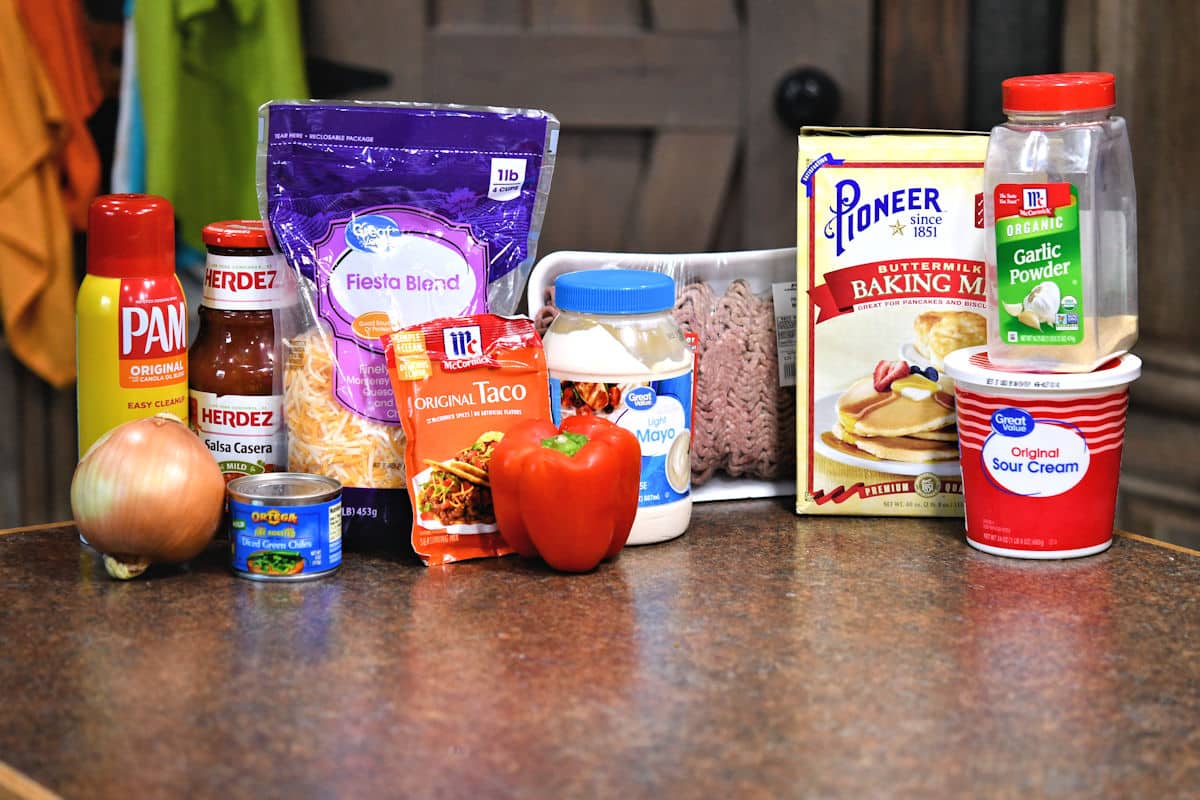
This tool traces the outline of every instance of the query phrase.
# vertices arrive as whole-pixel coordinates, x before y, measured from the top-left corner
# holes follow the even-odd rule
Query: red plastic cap
[[[1115,78],[1113,74],[1104,72],[1078,72],[1014,77],[1002,81],[1002,105],[1005,112],[1056,112],[1110,108],[1115,105]]]
[[[206,246],[236,249],[265,249],[269,247],[264,226],[260,220],[232,220],[211,223],[203,228],[202,239]]]
[[[140,194],[116,194],[97,197],[90,205],[87,250],[87,273],[103,277],[157,277],[175,274],[174,217],[172,206],[162,197]]]

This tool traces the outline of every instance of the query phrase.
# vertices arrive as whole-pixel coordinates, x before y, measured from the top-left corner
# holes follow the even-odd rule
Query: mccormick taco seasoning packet
[[[983,165],[987,144],[986,135],[943,133],[928,134],[805,128],[799,139],[798,233],[797,512],[805,514],[959,516],[963,509],[953,383],[944,374],[944,358],[951,351],[986,341],[983,206]]]
[[[511,427],[525,418],[550,419],[548,371],[540,339],[528,318],[475,315],[432,320],[382,337],[387,366],[407,441],[405,456],[408,489],[413,507],[411,546],[427,566],[476,558],[506,555],[513,552],[499,534],[493,510],[488,471],[493,449]]]
[[[404,492],[403,433],[384,361],[381,335],[435,318],[492,312],[513,313],[532,264],[550,187],[558,129],[554,116],[543,111],[402,103],[271,102],[260,109],[259,201],[274,244],[297,274],[301,300],[297,314],[277,325],[288,349],[283,379],[289,442],[289,470],[333,476],[344,485],[343,510],[347,542],[369,535],[387,536],[408,524],[409,502]]]

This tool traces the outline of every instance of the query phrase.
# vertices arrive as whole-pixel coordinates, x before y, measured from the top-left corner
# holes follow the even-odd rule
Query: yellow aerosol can
[[[76,322],[78,427],[80,457],[106,432],[127,421],[169,411],[187,423],[188,407],[187,344],[187,307],[183,291],[174,269],[174,211],[166,199],[150,195],[127,194],[101,196],[92,202],[89,213],[87,274],[78,293]]]

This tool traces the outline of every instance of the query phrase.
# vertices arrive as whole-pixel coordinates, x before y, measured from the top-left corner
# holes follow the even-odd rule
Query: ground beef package
[[[384,360],[382,335],[436,318],[514,311],[532,264],[548,195],[558,131],[557,119],[544,111],[399,103],[272,102],[260,111],[259,190],[261,208],[275,247],[283,254],[300,284],[301,307],[279,325],[286,344],[285,411],[289,437],[289,470],[325,474],[343,482],[344,529],[350,544],[361,535],[402,531],[408,526],[410,503],[405,495],[404,436]]]

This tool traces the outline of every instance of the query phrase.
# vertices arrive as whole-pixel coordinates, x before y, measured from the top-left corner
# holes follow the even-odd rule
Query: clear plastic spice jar
[[[1115,104],[1115,79],[1110,73],[1070,73],[1010,78],[1002,83],[1003,105],[1008,121],[992,130],[985,165],[985,217],[988,282],[988,357],[999,368],[1054,372],[1087,372],[1128,351],[1137,339],[1136,208],[1132,160],[1125,120],[1110,113]]]
[[[642,474],[638,510],[628,544],[647,544],[675,538],[687,529],[691,516],[690,455],[694,356],[670,313],[675,301],[675,282],[662,273],[623,269],[597,269],[561,274],[555,281],[555,302],[561,312],[543,337],[551,385],[551,405],[555,424],[573,414],[596,414],[636,434],[642,449]]]

